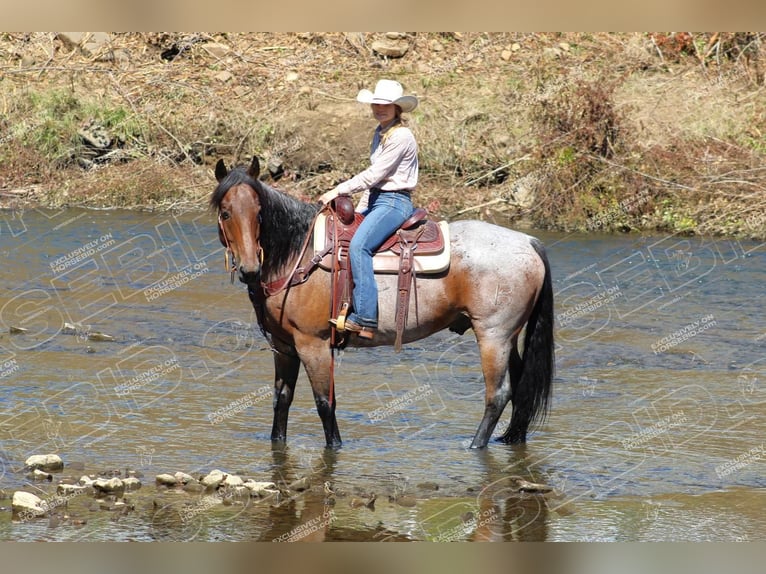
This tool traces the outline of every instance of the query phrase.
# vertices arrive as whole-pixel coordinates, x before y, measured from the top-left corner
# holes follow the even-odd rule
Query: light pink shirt
[[[375,131],[371,147],[371,166],[350,179],[335,187],[339,194],[346,195],[368,190],[374,187],[386,191],[413,190],[417,184],[418,178],[418,147],[414,136],[410,129],[397,123],[381,134],[380,125]]]

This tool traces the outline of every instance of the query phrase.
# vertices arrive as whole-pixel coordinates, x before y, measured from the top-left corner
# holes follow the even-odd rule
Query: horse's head
[[[258,159],[254,157],[248,169],[238,168],[228,171],[223,161],[219,159],[215,169],[215,176],[219,183],[211,198],[210,205],[218,211],[219,237],[221,242],[231,253],[233,257],[232,272],[237,270],[240,281],[249,285],[257,283],[260,279],[261,266],[263,262],[263,250],[260,243],[261,221],[261,203],[257,190],[259,185],[258,178],[260,171]]]

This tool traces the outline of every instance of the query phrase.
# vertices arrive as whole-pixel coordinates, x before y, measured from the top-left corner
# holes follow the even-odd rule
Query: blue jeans
[[[372,328],[378,328],[378,291],[374,275],[372,258],[375,250],[411,216],[414,210],[409,194],[390,192],[371,191],[365,217],[351,240],[349,248],[349,259],[354,282],[353,299],[353,311],[347,318],[360,325]]]

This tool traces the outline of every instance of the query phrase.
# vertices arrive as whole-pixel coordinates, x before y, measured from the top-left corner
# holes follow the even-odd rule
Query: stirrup
[[[358,324],[351,320],[346,320],[345,316],[334,319],[330,319],[329,322],[334,325],[338,331],[353,333],[357,334],[360,338],[372,340],[374,336],[374,328],[363,326]],[[342,323],[343,328],[340,327]]]
[[[342,331],[346,331],[346,320],[349,310],[349,306],[348,302],[343,302],[337,318],[330,321],[333,325],[335,325],[337,330]]]

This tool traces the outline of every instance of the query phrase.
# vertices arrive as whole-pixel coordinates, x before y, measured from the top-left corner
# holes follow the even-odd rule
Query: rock
[[[82,324],[65,322],[62,329],[62,334],[76,334],[88,332],[89,328],[84,326]]]
[[[221,483],[221,485],[230,488],[234,488],[243,486],[244,482],[242,478],[236,475],[229,474]]]
[[[400,32],[386,32],[385,35],[387,39],[393,40],[404,39],[407,37],[406,33]]]
[[[92,484],[93,488],[95,489],[97,494],[109,494],[122,495],[125,489],[125,485],[121,479],[116,477],[110,479],[100,478],[95,480]]]
[[[213,489],[217,488],[225,479],[227,475],[221,471],[217,469],[210,472],[207,476],[203,477],[200,481],[206,488]]]
[[[129,492],[137,490],[141,488],[142,484],[138,478],[133,477],[129,477],[122,480],[125,490]]]
[[[522,208],[527,209],[533,206],[536,200],[536,190],[538,183],[538,177],[535,173],[530,173],[518,179],[513,183],[511,188],[514,200]]]
[[[82,475],[78,482],[78,483],[83,486],[91,486],[95,479],[87,475]]]
[[[224,70],[215,75],[214,78],[218,81],[222,83],[230,82],[233,78],[233,74],[231,72]]]
[[[263,497],[279,493],[276,484],[274,482],[262,481],[255,481],[251,479],[244,482],[244,486],[250,491],[251,496],[256,496]]]
[[[501,59],[505,61],[509,61],[512,55],[512,52],[509,50],[503,50],[501,54]]]
[[[198,481],[194,477],[186,473],[178,471],[174,475],[177,482],[184,485]]]
[[[293,71],[294,72],[288,72],[285,77],[285,81],[292,83],[298,80],[299,79],[299,75],[298,73]]]
[[[417,484],[417,487],[423,490],[427,490],[436,491],[440,488],[438,484],[434,482],[425,482]]]
[[[29,457],[25,462],[26,467],[33,470],[37,469],[49,472],[54,472],[62,470],[64,466],[62,459],[57,454],[47,454],[45,455],[34,455]]]
[[[111,37],[107,32],[95,32],[91,33],[79,32],[58,32],[57,37],[67,48],[71,50],[79,47],[86,56],[92,56],[110,43]]]
[[[514,52],[518,51],[522,48],[521,47],[519,43],[513,43],[511,46],[511,51]]]
[[[183,491],[192,494],[203,492],[205,489],[205,487],[197,481],[196,481],[185,484],[182,488]]]
[[[26,333],[30,330],[29,329],[21,327],[11,325],[9,328],[9,334],[13,335]]]
[[[272,178],[277,179],[284,174],[284,164],[282,159],[278,157],[271,157],[267,163],[267,168]]]
[[[28,476],[31,480],[38,481],[52,481],[53,475],[39,469],[34,469]]]
[[[441,42],[437,39],[433,39],[429,44],[429,47],[431,51],[436,52],[441,52],[445,49]]]
[[[534,483],[528,481],[519,477],[513,476],[508,478],[514,485],[518,492],[529,493],[547,493],[553,491],[553,487],[544,484]]]
[[[88,335],[88,340],[93,341],[112,342],[116,340],[113,336],[104,333],[98,332],[89,332]]]
[[[372,43],[372,50],[379,55],[391,58],[401,58],[406,54],[409,48],[409,44],[405,41],[399,40],[384,39],[380,40],[377,40]]]
[[[113,139],[105,127],[95,122],[91,122],[78,130],[78,134],[86,145],[97,150],[105,150],[111,147]]]
[[[156,484],[164,486],[171,487],[178,485],[178,479],[174,475],[166,474],[158,474],[155,479]]]
[[[23,521],[35,517],[41,516],[46,512],[42,499],[31,493],[23,491],[17,491],[13,493],[12,504],[12,512],[18,519]]]
[[[365,37],[364,33],[360,32],[348,32],[344,34],[345,39],[359,54],[363,54],[366,52],[365,43]]]
[[[210,42],[212,43],[207,43],[202,46],[204,50],[213,56],[220,59],[227,55],[230,51],[230,47],[226,45],[218,43],[214,43]]]
[[[63,496],[73,496],[77,494],[83,493],[87,491],[89,487],[85,486],[72,484],[59,484],[57,487],[57,494]]]

